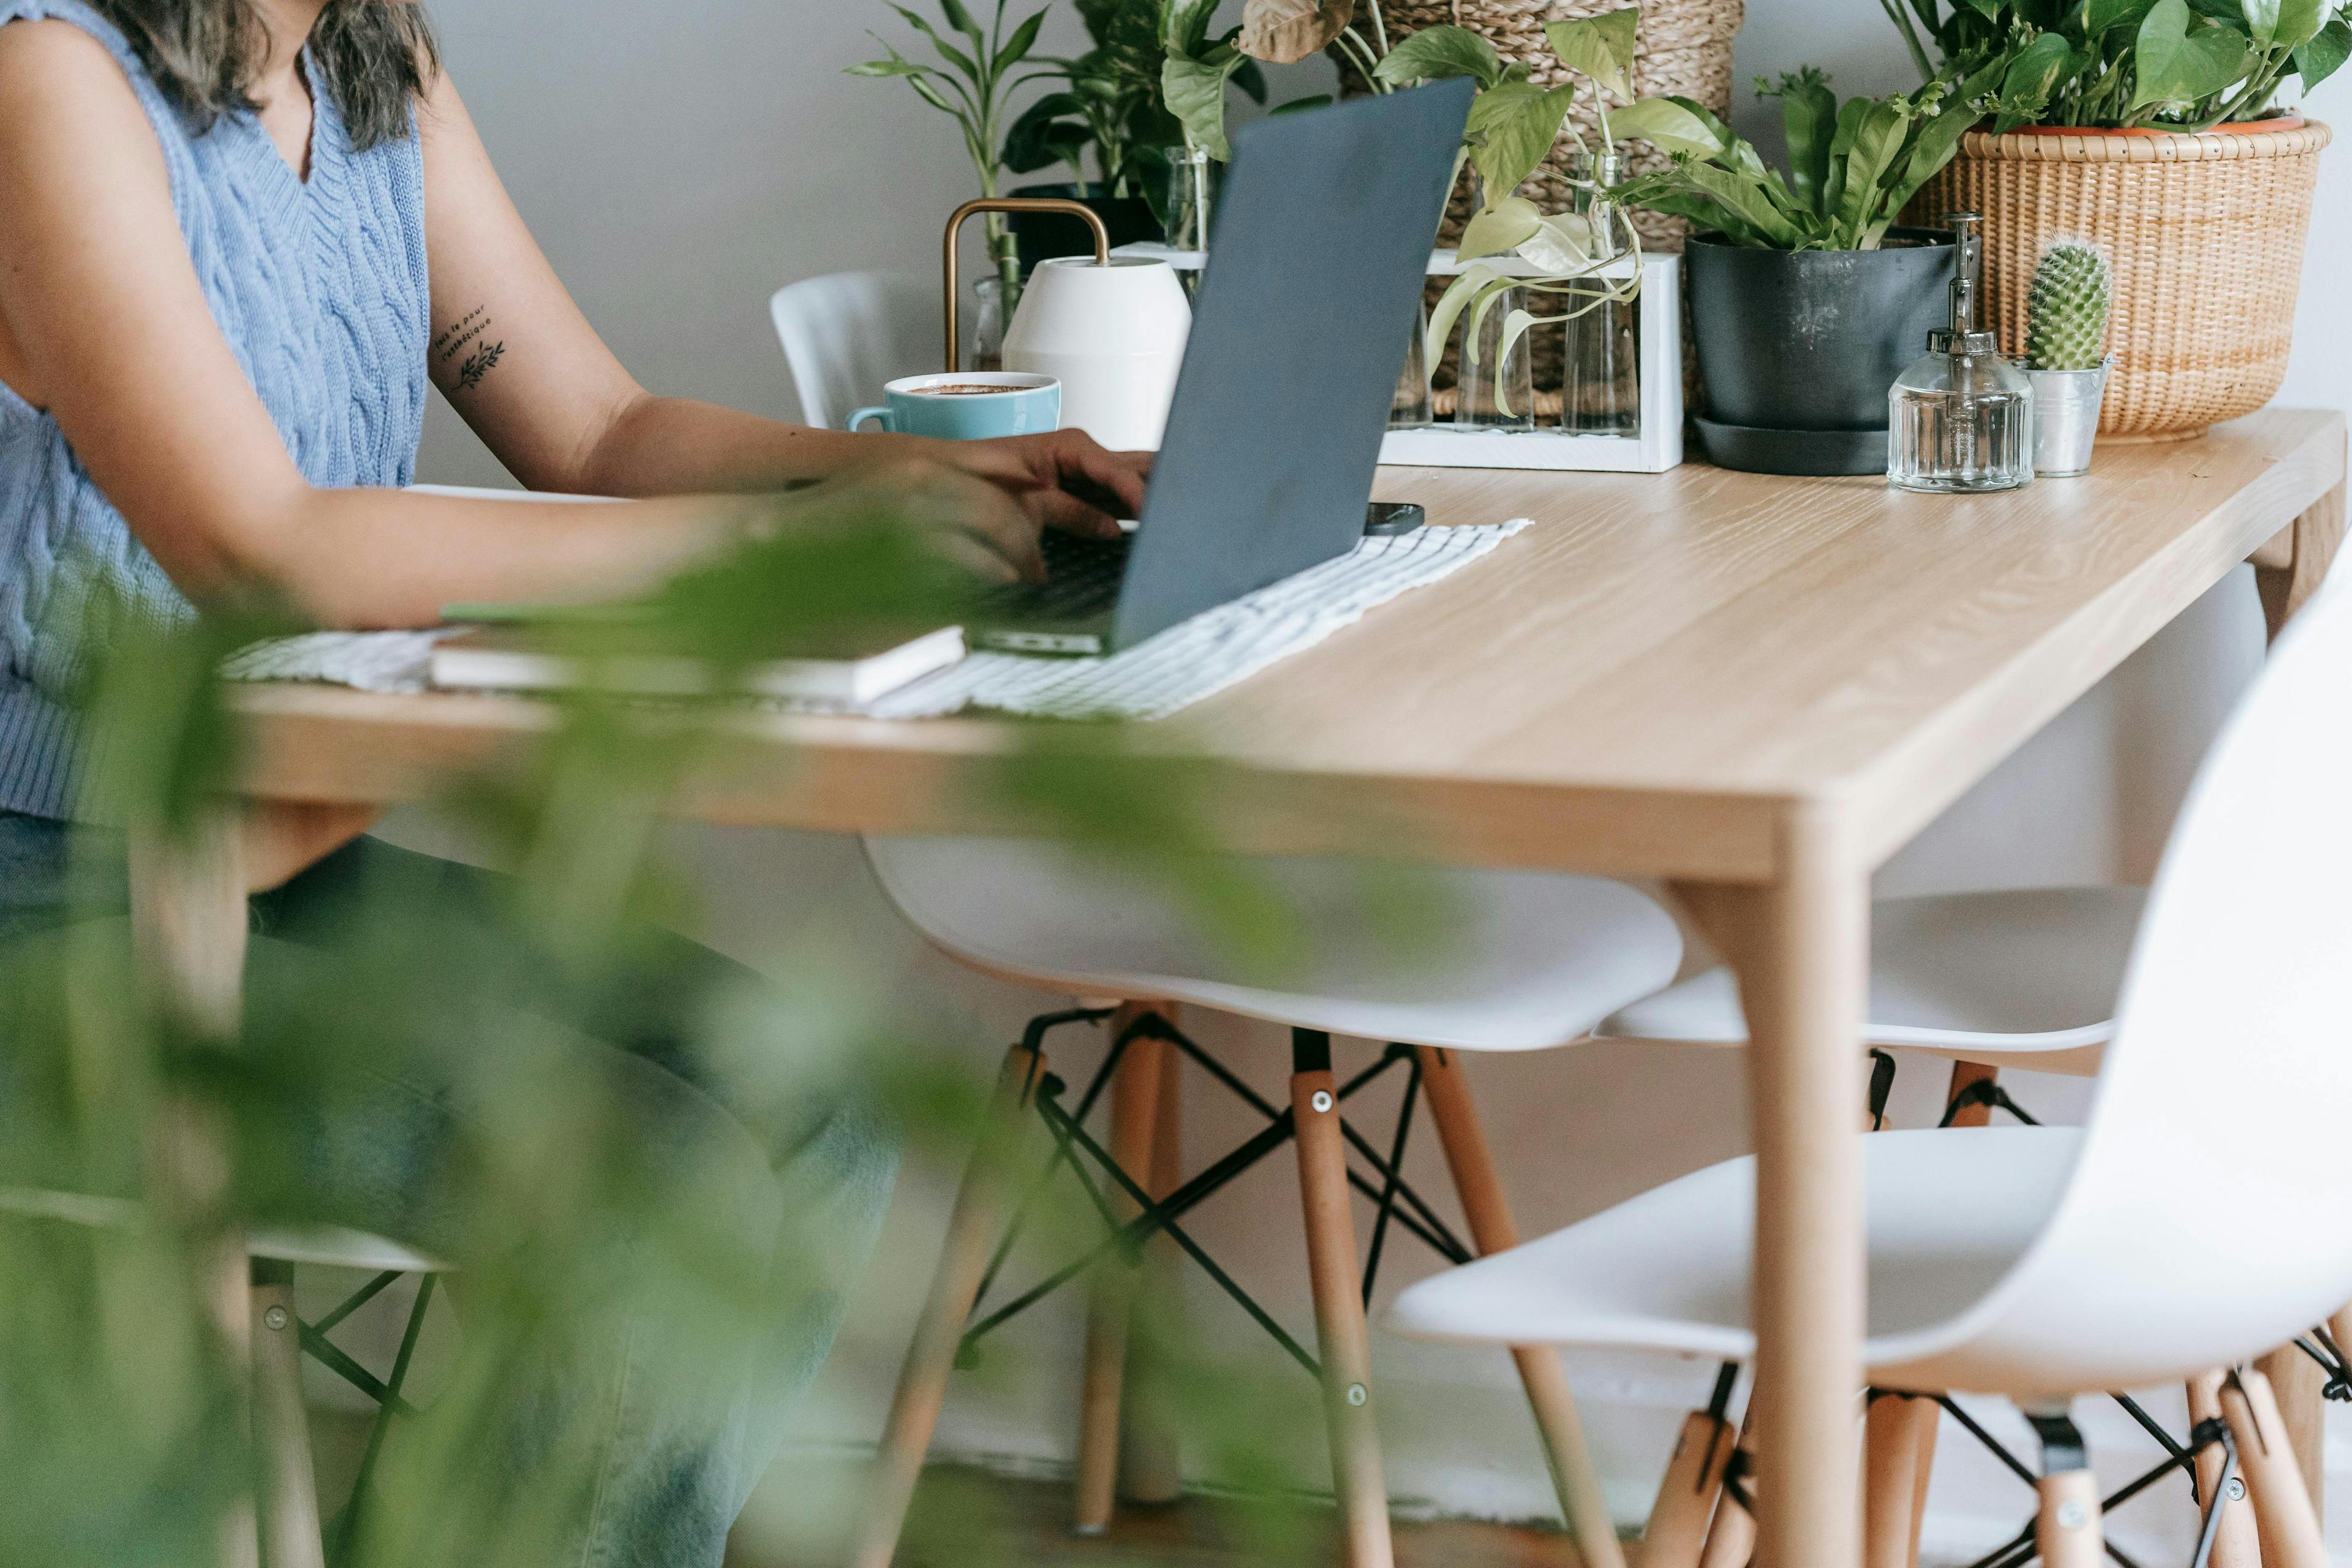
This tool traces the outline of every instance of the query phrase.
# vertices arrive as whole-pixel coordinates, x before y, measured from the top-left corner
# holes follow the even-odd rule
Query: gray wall
[[[868,0],[657,6],[605,0],[437,0],[452,68],[523,211],[591,317],[648,386],[784,416],[794,406],[764,306],[780,283],[845,267],[930,268],[939,221],[972,183],[953,133],[898,84],[844,79],[838,68],[871,52],[862,29],[896,21]],[[2259,620],[2242,572],[1929,830],[1881,879],[1886,890],[2145,877],[2198,753],[2260,652]],[[1553,1226],[1743,1145],[1742,1085],[1737,1055],[1609,1048],[1480,1066],[1478,1082],[1528,1224]],[[852,845],[806,836],[688,834],[681,845],[704,868],[706,936],[756,963],[787,948],[780,934],[814,919],[860,962],[939,994],[969,1021],[963,1037],[941,1043],[982,1062],[1044,999],[954,972],[911,939],[878,899]],[[1413,1506],[1512,1515],[1550,1510],[1530,1429],[1500,1357],[1383,1341],[1379,1347],[1395,1493]],[[914,1169],[851,1332],[804,1417],[802,1456],[870,1443],[941,1220],[942,1173]],[[1008,1334],[993,1375],[960,1384],[942,1430],[943,1448],[1046,1466],[1068,1452],[1077,1319],[1066,1302]],[[1682,1407],[1703,1394],[1706,1369],[1635,1356],[1594,1356],[1571,1367],[1620,1511],[1639,1518]],[[1811,60],[1830,67],[1847,93],[1904,85],[1907,67],[1874,0],[1757,0],[1741,39],[1738,81]],[[1307,1322],[1290,1172],[1276,1161],[1202,1215],[1202,1235],[1295,1325]],[[2289,400],[2342,405],[2352,311],[2326,283],[2350,235],[2352,165],[2337,155],[2315,234]],[[2027,1499],[1954,1434],[1947,1444],[1931,1520],[1932,1557],[1981,1551],[2015,1527]],[[1193,1309],[1234,1358],[1236,1384],[1308,1390],[1214,1295],[1196,1289]],[[444,482],[499,483],[497,467],[446,410],[435,410],[424,472]],[[2186,1505],[2169,1493],[2118,1521],[2120,1541],[2185,1548]],[[1283,1055],[1268,1031],[1207,1026],[1263,1089],[1278,1091]],[[786,1536],[822,1489],[774,1487],[755,1506],[754,1530]],[[1246,1118],[1195,1097],[1194,1158],[1246,1131]],[[2093,1419],[2103,1468],[2118,1471],[2152,1452],[2123,1421]],[[1905,1072],[1900,1107],[1915,1121],[1930,1111],[1940,1075],[1924,1062]],[[2079,1086],[2024,1082],[2020,1096],[2054,1113],[2080,1105]],[[1299,1479],[1313,1485],[1323,1461],[1312,1438],[1299,1453]],[[1444,1191],[1424,1137],[1414,1173]],[[1401,1247],[1399,1281],[1426,1267]],[[1738,117],[1751,130],[1769,121],[1745,102]]]

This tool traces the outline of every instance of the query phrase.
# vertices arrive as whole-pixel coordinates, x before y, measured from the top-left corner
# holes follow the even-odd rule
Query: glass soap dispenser
[[[2000,355],[1994,334],[1977,329],[1976,314],[1981,242],[1979,214],[1955,213],[1946,216],[1955,237],[1955,275],[1950,289],[1950,326],[1929,333],[1927,353],[1906,370],[1890,389],[1889,483],[1902,489],[1942,493],[1997,492],[2023,486],[2033,479],[2034,394],[2029,378]]]

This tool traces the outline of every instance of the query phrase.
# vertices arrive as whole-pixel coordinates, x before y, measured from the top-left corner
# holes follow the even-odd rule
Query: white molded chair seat
[[[1973,1390],[2036,1397],[2151,1384],[2254,1358],[2338,1311],[2352,1296],[2352,1234],[2339,1221],[2352,1196],[2339,1124],[2352,1074],[2340,1037],[2352,1006],[2352,910],[2340,894],[2352,871],[2352,819],[2341,801],[2352,767],[2352,586],[2333,585],[2311,600],[2207,756],[2184,805],[2131,943],[2089,1118],[2084,1129],[1954,1129],[1860,1135],[1868,1170],[1869,1371],[1874,1383],[1917,1391]],[[1411,1287],[1391,1318],[1405,1331],[1467,1341],[1645,1345],[1727,1356],[1746,1354],[1756,1167],[1746,1159],[1695,1173],[1558,1233]],[[2028,940],[2014,960],[2028,976],[2044,968]]]
[[[1232,952],[1210,943],[1162,882],[1120,874],[1103,862],[1042,841],[980,837],[870,838],[867,854],[882,887],[905,917],[937,945],[974,967],[1046,990],[1083,996],[1163,999],[1288,1026],[1375,1040],[1470,1050],[1514,1051],[1554,1047],[1580,1038],[1612,1010],[1669,982],[1680,963],[1682,942],[1674,920],[1640,891],[1606,879],[1534,873],[1419,868],[1407,873],[1418,929],[1398,932],[1382,921],[1384,900],[1355,863],[1315,858],[1265,858],[1245,862],[1245,874],[1267,879],[1278,900],[1292,952],[1269,983]]]
[[[2074,887],[1991,891],[1877,900],[1873,909],[1868,1042],[1995,1065],[2083,1075],[2096,1073],[2102,1048],[2114,1037],[2116,1005],[2147,896],[2144,889],[2126,887]],[[1747,1038],[1736,979],[1727,967],[1717,966],[1617,1012],[1595,1030],[1600,1037],[1737,1045]]]
[[[249,1257],[287,1263],[380,1272],[434,1274],[449,1272],[448,1266],[417,1251],[380,1237],[335,1226],[262,1227],[247,1233],[246,1249]],[[0,1213],[37,1219],[48,1219],[96,1229],[131,1230],[146,1224],[144,1207],[131,1200],[39,1189],[0,1187]]]
[[[1415,1284],[1399,1295],[1390,1324],[1414,1337],[1657,1349],[1746,1361],[1756,1350],[1749,1310],[1756,1162],[1743,1157],[1698,1171],[1554,1234]],[[1863,1136],[1868,1175],[1868,1291],[1866,1363],[1874,1384],[1926,1391],[1985,1387],[1939,1358],[1971,1338],[2004,1280],[2047,1226],[2083,1141],[2079,1128],[2009,1128],[1891,1132]],[[2168,1363],[2136,1369],[2127,1362],[2107,1381],[2123,1387],[2176,1373]],[[2145,1310],[2147,1303],[2117,1302],[2116,1311]],[[2000,1344],[1976,1346],[2003,1360]]]

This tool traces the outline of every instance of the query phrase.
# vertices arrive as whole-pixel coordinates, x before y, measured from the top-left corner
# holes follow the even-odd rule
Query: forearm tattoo
[[[429,347],[428,358],[436,377],[453,394],[478,387],[503,358],[507,348],[502,341],[488,341],[488,332],[494,324],[486,307],[476,307],[438,335]]]

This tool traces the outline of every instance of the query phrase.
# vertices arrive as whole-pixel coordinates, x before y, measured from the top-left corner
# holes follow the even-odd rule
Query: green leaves
[[[1824,197],[1827,191],[1831,146],[1836,133],[1838,109],[1826,76],[1816,68],[1807,67],[1799,72],[1782,76],[1777,87],[1769,87],[1760,78],[1757,86],[1759,97],[1778,97],[1781,100],[1785,134],[1790,158],[1790,180],[1796,201],[1823,217],[1829,215]]]
[[[2275,46],[2292,50],[2299,48],[2316,37],[2329,19],[2332,7],[2328,0],[2282,0],[2277,6],[2273,42]]]
[[[1574,85],[1547,89],[1526,80],[1507,79],[1479,94],[1470,109],[1465,134],[1473,166],[1478,171],[1489,205],[1513,193],[1549,153],[1572,104]]]
[[[1505,68],[1493,44],[1481,35],[1457,26],[1443,25],[1415,32],[1396,44],[1378,64],[1375,75],[1388,85],[1401,87],[1426,81],[1468,77],[1484,89],[1491,89],[1505,79]]]
[[[1874,249],[1906,200],[1955,153],[1960,138],[1994,100],[1994,83],[2013,66],[2000,58],[1961,81],[1939,77],[1914,93],[1837,102],[1822,72],[1809,68],[1759,86],[1759,94],[1780,98],[1792,164],[1789,181],[1764,165],[1755,150],[1699,106],[1679,100],[1644,100],[1613,118],[1632,134],[1645,134],[1654,122],[1668,123],[1689,137],[1687,145],[1667,147],[1675,155],[1674,168],[1625,182],[1614,192],[1620,202],[1686,217],[1717,230],[1737,244],[1776,248]]]
[[[2136,44],[2137,86],[2128,107],[2134,110],[2151,105],[2188,107],[2230,88],[2244,76],[2249,63],[2246,35],[2229,26],[2193,16],[2185,0],[2157,0],[2140,26]]]
[[[2311,40],[2294,52],[2293,62],[2306,92],[2332,75],[2352,57],[2352,26],[2340,16],[2329,19]]]
[[[1636,52],[1639,19],[1638,8],[1629,7],[1592,16],[1545,24],[1546,38],[1562,62],[1629,104],[1634,97],[1631,76]]]
[[[2267,47],[2274,42],[2278,32],[2281,12],[2281,0],[2240,0],[2241,8],[2252,41],[2257,47]]]
[[[1618,138],[1647,141],[1661,151],[1705,159],[1712,158],[1721,152],[1725,132],[1680,101],[1669,97],[1643,99],[1612,115],[1612,130]]]
[[[1535,237],[1542,226],[1542,214],[1531,200],[1508,195],[1494,202],[1472,216],[1456,247],[1457,260],[1464,262],[1514,253],[1519,246]]]
[[[1162,68],[1162,95],[1167,109],[1181,125],[1187,139],[1220,162],[1231,160],[1231,147],[1225,132],[1225,89],[1228,82],[1248,58],[1230,44],[1218,44],[1197,57],[1171,51]]]

